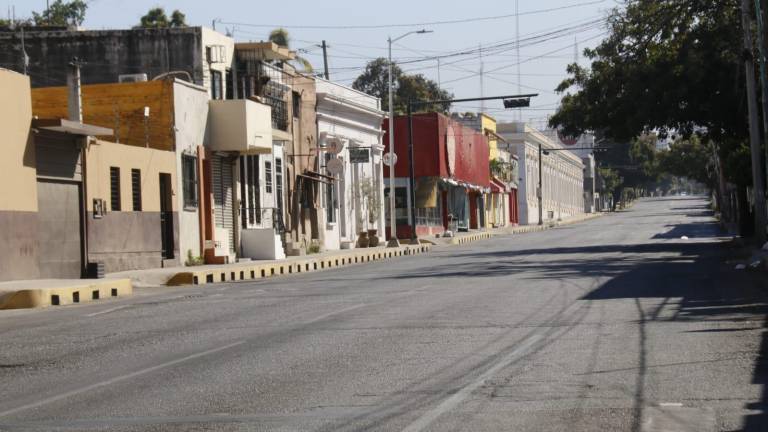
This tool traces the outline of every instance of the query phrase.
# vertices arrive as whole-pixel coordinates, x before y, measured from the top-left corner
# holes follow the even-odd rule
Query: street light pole
[[[388,123],[390,164],[389,165],[389,195],[390,217],[390,239],[387,244],[388,247],[399,247],[399,242],[397,236],[396,227],[395,172],[394,127],[395,117],[394,118],[392,55],[392,44],[397,41],[411,34],[417,34],[432,33],[430,31],[423,29],[421,30],[408,32],[394,39],[388,37],[388,103],[389,119]]]
[[[538,225],[543,225],[543,200],[542,177],[542,163],[543,155],[541,143],[538,143],[538,186],[537,190],[538,208]]]
[[[389,50],[388,63],[388,82],[389,86],[388,97],[389,119],[388,123],[389,131],[389,152],[390,156],[389,175],[390,173],[389,192],[390,220],[390,239],[387,245],[389,247],[399,247],[399,243],[396,232],[396,216],[395,187],[394,132],[393,88],[392,65],[392,40],[390,36],[388,39]]]

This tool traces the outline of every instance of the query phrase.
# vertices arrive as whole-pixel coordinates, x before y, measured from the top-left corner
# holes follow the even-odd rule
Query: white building
[[[518,156],[520,181],[518,196],[520,224],[538,224],[539,218],[538,192],[542,195],[542,216],[544,222],[560,220],[583,214],[585,209],[583,188],[584,184],[584,165],[580,157],[569,151],[563,146],[527,124],[514,122],[497,124],[497,132],[508,141],[510,151]],[[539,146],[542,150],[542,162],[541,191],[538,191],[539,173]]]
[[[365,232],[382,242],[385,236],[383,171],[382,158],[384,147],[382,143],[383,132],[381,126],[385,113],[380,110],[380,100],[351,88],[318,78],[316,82],[318,131],[323,163],[321,173],[334,178],[323,186],[321,205],[323,210],[320,224],[325,231],[323,248],[329,250],[355,248],[360,233]]]

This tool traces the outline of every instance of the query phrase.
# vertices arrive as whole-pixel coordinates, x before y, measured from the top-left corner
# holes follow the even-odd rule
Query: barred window
[[[138,169],[132,169],[131,172],[132,197],[133,211],[142,211],[142,206],[141,183],[141,171]]]
[[[182,155],[182,177],[183,193],[184,207],[188,209],[196,209],[198,206],[198,185],[197,162],[197,157],[190,155]]]
[[[110,167],[110,202],[112,211],[121,211],[120,181],[120,167]]]

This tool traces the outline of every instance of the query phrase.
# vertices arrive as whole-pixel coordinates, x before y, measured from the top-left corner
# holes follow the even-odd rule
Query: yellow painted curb
[[[259,279],[284,275],[305,273],[326,270],[332,268],[364,263],[398,257],[414,255],[430,252],[432,245],[427,244],[405,246],[389,249],[379,248],[367,250],[357,250],[351,253],[344,253],[277,262],[261,263],[257,262],[239,263],[212,269],[193,270],[177,273],[165,283],[169,286],[196,285],[225,282]]]
[[[91,302],[101,299],[128,296],[132,295],[132,285],[130,279],[105,279],[97,281],[83,280],[72,285],[48,288],[39,288],[21,289],[0,294],[0,310],[7,309],[35,308]]]
[[[490,232],[478,232],[473,234],[456,237],[453,237],[450,242],[451,245],[458,245],[476,241],[492,238],[493,234]]]

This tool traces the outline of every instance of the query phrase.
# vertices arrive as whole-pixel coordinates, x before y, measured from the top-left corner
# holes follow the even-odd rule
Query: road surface
[[[431,254],[267,280],[171,289],[140,290],[133,298],[46,310],[0,311],[0,431],[644,431],[766,431],[768,356],[765,328],[768,298],[758,275],[735,270],[702,198],[692,197],[641,200],[631,210],[540,233],[500,237],[464,246],[436,248]]]

